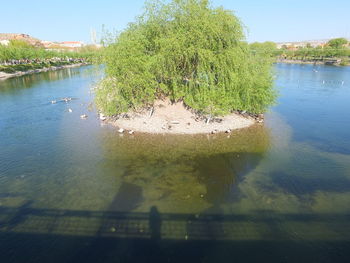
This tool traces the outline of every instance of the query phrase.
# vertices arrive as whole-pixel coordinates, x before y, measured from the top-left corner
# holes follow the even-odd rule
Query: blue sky
[[[135,16],[141,12],[145,0],[131,0],[127,1],[111,0],[61,0],[57,1],[39,0],[25,0],[7,1],[3,0],[0,6],[0,33],[26,33],[43,40],[58,41],[70,41],[79,40],[90,43],[90,29],[94,28],[99,34],[104,24],[108,29],[122,30],[128,23],[133,21]],[[277,42],[307,40],[341,37],[350,38],[350,0],[335,0],[331,1],[321,0],[245,0],[241,1],[219,0],[212,0],[213,6],[223,6],[234,11],[250,31],[247,37],[249,42],[271,40]]]

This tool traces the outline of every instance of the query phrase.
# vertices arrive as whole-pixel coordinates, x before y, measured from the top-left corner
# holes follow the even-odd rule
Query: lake
[[[275,84],[279,92],[278,102],[266,115],[266,122],[231,134],[187,136],[173,135],[119,134],[114,127],[100,123],[93,103],[93,90],[102,75],[102,69],[91,67],[75,68],[20,77],[0,82],[0,250],[1,262],[255,262],[347,262],[350,256],[350,67],[275,64]],[[67,103],[58,100],[72,96],[72,101]],[[83,113],[89,116],[85,121],[79,118]]]

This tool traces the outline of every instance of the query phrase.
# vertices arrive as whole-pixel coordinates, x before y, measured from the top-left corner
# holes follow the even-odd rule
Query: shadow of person
[[[149,217],[149,226],[151,238],[151,240],[155,241],[159,241],[161,238],[161,216],[156,206],[152,206],[154,207],[151,207]]]

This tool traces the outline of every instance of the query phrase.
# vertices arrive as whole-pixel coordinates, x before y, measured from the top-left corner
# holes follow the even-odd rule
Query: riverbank
[[[199,116],[185,106],[182,102],[172,103],[168,100],[159,100],[155,102],[154,107],[140,112],[135,112],[124,114],[115,118],[108,118],[106,121],[118,128],[120,133],[127,132],[131,133],[138,132],[156,134],[210,134],[226,132],[229,133],[234,130],[245,128],[253,125],[258,122],[263,123],[263,115],[255,116],[251,116],[244,112],[240,113],[233,113],[227,116],[212,118],[207,118]],[[100,119],[105,120],[105,118],[102,114]]]
[[[36,69],[34,69],[23,71],[17,71],[12,73],[8,73],[0,71],[0,80],[4,80],[10,78],[17,77],[30,74],[39,73],[43,72],[52,71],[68,68],[78,67],[83,66],[88,64],[86,63],[74,63],[76,64],[72,64],[57,66],[53,66]]]
[[[331,61],[325,60],[326,61],[316,60],[310,60],[284,59],[277,59],[277,63],[296,64],[304,64],[321,65],[325,65],[344,66],[350,66],[350,63],[348,62],[343,61],[339,61],[336,59],[333,60],[335,61]]]

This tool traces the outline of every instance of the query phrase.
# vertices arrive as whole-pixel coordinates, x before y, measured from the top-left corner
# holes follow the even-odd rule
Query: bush
[[[97,104],[105,114],[112,115],[147,106],[152,104],[157,97],[168,97],[173,101],[182,101],[193,109],[205,114],[227,114],[234,110],[244,110],[254,113],[264,112],[274,102],[275,96],[272,83],[271,70],[272,62],[268,55],[253,53],[246,42],[241,22],[232,12],[221,8],[212,8],[207,0],[174,0],[168,4],[162,1],[151,1],[146,4],[145,13],[141,16],[116,38],[115,42],[107,47],[104,54],[104,61],[106,65],[106,78],[101,84],[96,96]]]

